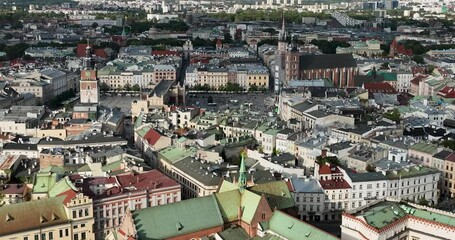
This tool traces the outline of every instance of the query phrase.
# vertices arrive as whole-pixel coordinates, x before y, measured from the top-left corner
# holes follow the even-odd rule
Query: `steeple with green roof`
[[[247,186],[247,174],[244,159],[246,155],[246,150],[241,153],[241,160],[239,174],[239,179],[238,183],[240,191],[243,192],[243,190],[245,190]]]

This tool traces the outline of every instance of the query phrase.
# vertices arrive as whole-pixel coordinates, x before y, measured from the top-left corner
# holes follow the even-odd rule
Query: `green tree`
[[[15,36],[13,35],[14,34],[9,33],[5,34],[5,36],[3,38],[3,39],[8,40],[13,38]]]
[[[350,44],[346,42],[336,41],[318,40],[312,40],[311,43],[312,44],[316,45],[323,53],[328,54],[335,54],[336,52],[336,48],[339,47],[350,47]]]
[[[257,85],[256,84],[252,84],[251,86],[250,84],[248,91],[252,92],[259,91],[259,89]]]
[[[333,164],[339,166],[341,166],[341,162],[339,160],[336,156],[329,156],[325,157],[319,156],[316,159],[316,163],[320,165],[322,165],[328,163]]]
[[[229,32],[225,32],[224,35],[224,43],[228,43],[228,44],[233,42],[232,36],[231,36]]]
[[[131,85],[129,84],[127,84],[124,86],[124,90],[127,91],[131,91]]]
[[[447,139],[449,140],[444,140],[439,144],[445,147],[449,148],[453,150],[455,150],[455,140],[451,140]]]
[[[110,88],[108,84],[104,82],[103,81],[100,85],[100,91],[102,92],[106,92],[110,90]]]
[[[366,167],[366,171],[371,172],[376,172],[375,166],[371,164],[368,164]]]
[[[278,152],[275,146],[272,150],[272,156],[277,156],[278,154]]]
[[[258,152],[262,154],[263,152],[264,154],[263,149],[264,149],[262,145],[261,145],[258,150]]]
[[[141,89],[139,85],[137,84],[136,84],[132,86],[132,91],[134,91],[139,92]]]
[[[424,64],[425,62],[423,57],[418,55],[416,55],[412,57],[412,60],[418,64]]]
[[[396,122],[399,123],[401,118],[401,115],[398,109],[396,108],[391,111],[383,114],[383,118],[384,117],[391,120]]]
[[[418,204],[421,205],[428,206],[429,203],[428,200],[424,199],[426,198],[424,197],[418,199]]]
[[[389,62],[383,62],[385,63],[381,64],[381,67],[385,68],[389,68]]]

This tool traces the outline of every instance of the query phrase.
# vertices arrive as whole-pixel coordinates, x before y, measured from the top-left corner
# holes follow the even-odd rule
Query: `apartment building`
[[[434,165],[432,163],[433,155],[440,151],[441,150],[438,146],[431,143],[430,143],[423,142],[412,145],[408,150],[408,159],[413,162],[419,164],[432,167],[430,166]]]
[[[139,174],[127,173],[114,176],[89,178],[80,180],[72,178],[77,187],[81,187],[84,193],[93,199],[94,232],[97,239],[102,239],[114,229],[119,226],[123,217],[128,209],[133,211],[139,209],[181,201],[181,188],[178,183],[156,170],[153,170]]]
[[[350,199],[350,203],[347,209],[355,209],[359,207],[364,206],[378,199],[384,199],[387,195],[387,179],[385,175],[381,172],[375,172],[355,173],[350,170],[340,169],[343,173],[344,177],[348,183],[352,186],[352,194]]]
[[[325,193],[320,184],[318,180],[311,178],[306,178],[302,179],[298,178],[291,178],[292,192],[296,206],[298,209],[298,216],[300,220],[307,221],[322,221],[323,217],[325,211],[324,206]]]
[[[101,68],[97,73],[101,83],[107,84],[110,89],[123,89],[127,86],[131,87],[137,85],[143,88],[151,88],[156,85],[163,80],[175,80],[177,76],[177,69],[174,65],[158,64],[152,64],[152,65],[141,68],[138,67],[136,70],[129,70],[119,66],[115,66],[111,65]]]
[[[397,74],[397,88],[396,86],[397,91],[403,93],[407,93],[410,91],[411,85],[411,81],[414,77],[411,71],[399,71],[395,74]]]
[[[185,77],[185,85],[192,87],[199,85],[204,86],[205,85],[215,89],[218,89],[228,83],[234,83],[247,90],[251,87],[254,86],[258,88],[263,88],[268,89],[269,85],[269,72],[265,66],[252,64],[248,64],[244,65],[232,65],[225,68],[223,67],[205,66],[201,67],[191,66],[187,69]]]
[[[452,197],[455,196],[455,169],[454,171],[455,163],[455,153],[450,153],[449,155],[444,158],[444,162],[442,176],[441,178],[443,179],[442,186],[442,192],[444,195]]]
[[[26,80],[15,80],[14,82],[10,83],[11,88],[12,88],[17,92],[22,94],[27,93],[32,93],[37,99],[40,103],[45,104],[43,103],[48,103],[53,96],[53,86],[50,84],[44,81]]]
[[[81,193],[77,193],[70,190],[58,196],[44,199],[7,205],[0,208],[0,216],[3,222],[0,228],[0,238],[9,240],[18,239],[40,239],[83,240],[94,240],[95,236],[92,230],[94,221],[92,208],[93,204],[91,199]]]
[[[19,203],[27,201],[29,196],[28,191],[27,185],[25,184],[5,184],[1,186],[0,187],[1,191],[4,196],[2,200],[4,204],[12,204]]]
[[[423,166],[415,165],[411,165],[400,169],[386,171],[385,174],[388,180],[387,196],[395,199],[404,200],[408,199],[417,202],[421,199],[425,199],[432,205],[437,204],[439,197],[438,181],[439,182],[441,173],[435,169]]]

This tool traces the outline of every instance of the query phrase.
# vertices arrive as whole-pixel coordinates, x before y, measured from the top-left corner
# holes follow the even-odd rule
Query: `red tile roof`
[[[424,67],[412,67],[411,70],[414,76],[417,74],[425,74],[427,69]]]
[[[371,83],[364,83],[364,89],[368,90],[369,93],[379,93],[392,94],[396,94],[397,92],[389,83],[383,82],[373,82]]]
[[[78,193],[71,189],[70,189],[62,193],[56,196],[66,196],[64,200],[63,199],[63,204],[66,205],[74,198],[75,198],[77,194]]]
[[[451,162],[455,162],[455,152],[453,153],[451,153],[448,157],[447,155],[446,160]]]
[[[162,188],[177,186],[180,185],[175,181],[157,170],[152,170],[141,174],[135,174],[129,173],[121,175],[117,175],[117,178],[121,186],[134,186],[138,190],[142,190]]]
[[[101,58],[107,58],[107,54],[105,50],[103,49],[95,49],[94,52],[95,55]]]
[[[86,55],[86,49],[88,45],[88,44],[79,43],[77,46],[76,56],[79,57],[85,57]],[[91,45],[90,43],[90,47],[93,47],[92,43]]]
[[[329,166],[325,164],[321,166],[320,166],[319,170],[319,174],[331,174],[331,170]]]
[[[343,179],[339,179],[335,180],[319,180],[320,183],[323,189],[347,189],[351,188],[351,187],[348,182],[347,182]]]
[[[161,134],[156,131],[157,130],[151,129],[144,135],[144,139],[146,139],[149,144],[154,145],[156,144],[161,137]]]
[[[4,185],[3,186],[3,191],[2,189],[3,194],[24,194],[24,191],[25,193],[27,187],[26,186],[25,184],[6,184]]]
[[[455,88],[453,87],[446,86],[438,92],[437,95],[441,96],[445,98],[455,98]]]
[[[178,56],[180,55],[179,52],[175,51],[167,50],[152,50],[152,55],[155,56]]]
[[[424,80],[423,79],[427,78],[427,75],[417,75],[417,76],[413,78],[410,82],[411,82],[411,84],[419,85],[420,82]]]

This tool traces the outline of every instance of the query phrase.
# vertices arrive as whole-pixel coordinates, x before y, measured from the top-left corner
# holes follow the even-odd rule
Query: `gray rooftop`
[[[318,181],[316,179],[312,179],[306,178],[308,179],[296,178],[292,178],[291,180],[294,190],[294,192],[299,193],[322,193],[324,192]]]

